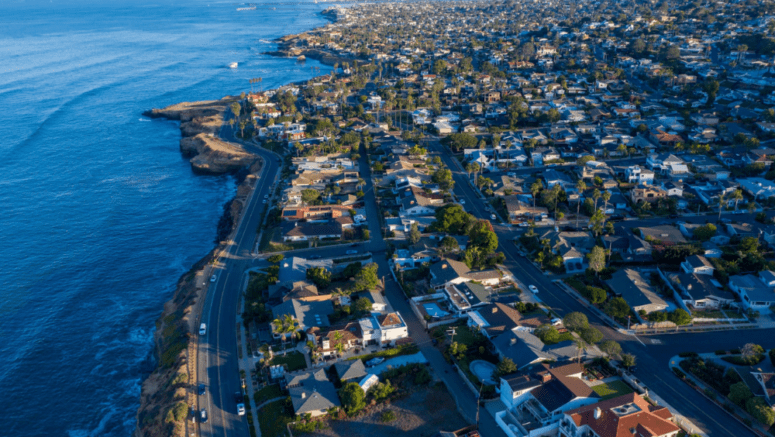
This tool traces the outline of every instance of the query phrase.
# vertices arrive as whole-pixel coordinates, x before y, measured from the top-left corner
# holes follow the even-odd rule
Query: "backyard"
[[[602,400],[606,400],[633,392],[633,390],[624,382],[619,380],[615,380],[597,385],[591,387],[594,392],[601,396]]]
[[[254,397],[255,402],[257,406],[269,400],[279,397],[283,395],[281,388],[278,384],[271,384],[255,392]]]
[[[354,436],[358,435],[374,437],[391,437],[402,434],[431,437],[438,434],[440,430],[454,430],[462,428],[468,425],[456,410],[455,402],[443,385],[437,384],[418,390],[413,390],[406,396],[390,403],[380,404],[371,409],[368,413],[353,419],[327,421],[328,428],[306,435],[318,437]],[[393,414],[384,414],[390,410]]]
[[[260,424],[260,428],[262,437],[278,437],[286,435],[286,424],[294,420],[295,416],[290,397],[283,400],[271,403],[258,410],[258,415]]]
[[[276,354],[269,364],[272,365],[285,365],[288,372],[292,372],[305,369],[307,367],[305,358],[303,354],[297,351],[292,351],[294,352],[289,352],[284,355],[281,353],[276,353]]]

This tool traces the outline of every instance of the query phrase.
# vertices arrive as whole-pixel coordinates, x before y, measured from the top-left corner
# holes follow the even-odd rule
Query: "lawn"
[[[282,396],[283,392],[278,384],[272,384],[267,386],[256,392],[255,392],[254,396],[255,402],[257,406],[269,400]]]
[[[294,420],[295,416],[293,411],[293,407],[289,397],[284,400],[271,403],[260,409],[258,412],[260,427],[262,437],[278,437],[287,435],[286,424]]]
[[[594,392],[601,396],[602,400],[605,400],[630,393],[634,392],[627,384],[622,381],[612,381],[612,382],[600,384],[592,387]]]
[[[280,227],[270,229],[266,229],[262,236],[262,238],[259,247],[260,252],[274,252],[308,248],[310,243],[306,242],[282,242],[280,236]]]
[[[297,370],[302,370],[306,368],[306,361],[302,353],[295,351],[293,352],[289,352],[283,356],[282,353],[277,353],[271,361],[269,365],[287,365],[287,372],[293,372]]]

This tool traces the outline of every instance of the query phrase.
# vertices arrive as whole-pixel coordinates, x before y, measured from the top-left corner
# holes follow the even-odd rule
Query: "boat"
[[[238,64],[237,62],[233,62],[229,64],[229,68],[234,69],[238,68]]]
[[[243,11],[256,10],[256,7],[254,6],[250,6],[252,7],[243,7],[237,8],[237,11]]]
[[[297,57],[297,61],[299,62],[303,62],[306,61],[306,57],[303,55],[301,55]]]

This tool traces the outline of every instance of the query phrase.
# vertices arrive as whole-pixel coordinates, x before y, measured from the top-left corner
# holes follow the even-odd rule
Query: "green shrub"
[[[695,352],[681,352],[683,353],[679,353],[679,357],[686,358],[695,358],[699,357],[699,354]]]
[[[742,356],[723,356],[721,360],[737,365],[746,366],[750,366],[758,364],[765,359],[763,354],[758,354],[747,358],[743,358]]]
[[[396,415],[392,410],[388,410],[388,411],[383,412],[381,416],[380,417],[380,421],[384,423],[392,422],[393,421],[397,419]]]
[[[726,355],[726,350],[717,350],[713,353],[715,353],[715,355]]]
[[[683,371],[676,367],[675,367],[671,369],[675,375],[682,379],[685,379],[686,375]]]

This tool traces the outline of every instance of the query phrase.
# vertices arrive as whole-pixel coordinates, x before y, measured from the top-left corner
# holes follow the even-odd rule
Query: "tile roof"
[[[628,394],[566,412],[566,416],[570,417],[578,427],[586,425],[601,437],[654,437],[676,432],[680,430],[675,424],[670,421],[672,416],[666,407],[652,406],[636,393]]]

